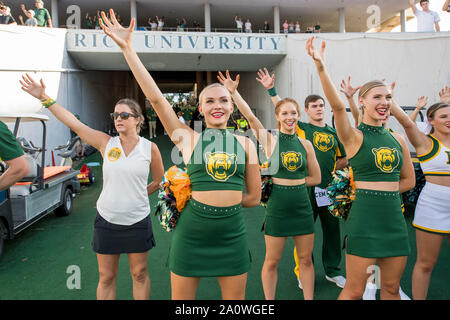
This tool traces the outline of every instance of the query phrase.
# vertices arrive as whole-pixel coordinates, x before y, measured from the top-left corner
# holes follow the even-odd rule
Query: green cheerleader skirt
[[[286,186],[274,184],[266,207],[264,227],[265,234],[270,236],[279,237],[296,236],[314,233],[314,221],[312,208],[308,194],[307,189],[305,184],[294,186]]]
[[[407,227],[402,211],[401,197],[399,192],[382,191],[361,189],[357,189],[355,199],[350,210],[348,220],[344,223],[345,233],[344,243],[347,253],[358,256],[368,258],[380,258],[402,256],[407,256],[410,252],[410,248]]]
[[[169,268],[175,274],[186,277],[213,277],[238,275],[246,273],[250,268],[251,257],[248,245],[246,229],[243,217],[241,204],[228,207],[216,207],[207,205],[191,199],[183,209],[173,232],[168,262]]]

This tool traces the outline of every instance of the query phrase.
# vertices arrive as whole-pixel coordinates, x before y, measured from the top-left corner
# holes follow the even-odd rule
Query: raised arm
[[[129,28],[124,28],[117,22],[114,11],[110,9],[111,20],[108,19],[103,11],[101,13],[102,20],[100,20],[100,25],[103,30],[120,48],[135,78],[145,95],[150,101],[154,109],[167,132],[174,143],[180,147],[182,140],[180,134],[175,138],[174,131],[178,129],[183,129],[184,134],[189,134],[193,139],[194,131],[179,121],[173,109],[165,98],[152,77],[142,63],[132,45],[132,35],[136,19],[132,18]]]
[[[233,100],[237,106],[239,110],[249,123],[252,130],[255,136],[259,142],[263,147],[269,158],[272,151],[274,144],[275,140],[271,133],[266,130],[259,120],[252,111],[249,106],[239,93],[237,89],[239,82],[240,77],[238,74],[234,82],[231,78],[228,69],[226,72],[226,77],[219,71],[218,79],[223,86],[229,91],[231,95]]]
[[[330,77],[326,69],[324,61],[324,56],[326,44],[323,40],[320,53],[316,50],[313,44],[314,37],[310,37],[306,42],[306,49],[308,54],[313,58],[320,78],[325,95],[333,111],[335,118],[336,128],[339,138],[346,148],[351,145],[359,145],[356,129],[352,128],[351,124],[347,115],[346,108],[343,100],[341,99],[337,90],[332,82]]]
[[[415,15],[417,10],[415,3],[415,2],[414,0],[410,0],[409,3],[410,3],[410,7],[412,10]]]
[[[47,108],[52,114],[66,126],[76,133],[84,141],[95,148],[103,154],[105,148],[110,138],[111,137],[102,132],[91,128],[81,122],[69,111],[57,103],[55,103]],[[20,81],[23,90],[43,102],[50,102],[51,100],[45,91],[46,87],[42,78],[38,84],[30,75],[26,74]]]
[[[412,121],[415,122],[417,117],[417,116],[423,108],[427,104],[428,100],[428,97],[420,96],[422,97],[419,97],[416,104],[416,108],[413,111],[409,116]]]
[[[346,97],[353,117],[355,122],[355,127],[358,127],[359,123],[359,121],[360,111],[353,98],[354,94],[361,88],[361,86],[355,87],[357,88],[352,87],[350,83],[351,78],[349,75],[347,83],[343,80],[342,79],[341,85],[341,89],[340,91],[344,93]]]
[[[261,84],[268,92],[271,97],[271,100],[274,107],[281,99],[281,97],[276,93],[275,88],[275,74],[270,75],[267,69],[265,67],[264,70],[259,69],[258,72],[258,76],[256,80],[261,83]]]
[[[30,13],[26,9],[24,4],[22,4],[20,5],[21,9],[26,16],[27,18],[31,18],[32,17]]]
[[[443,5],[442,10],[442,11],[447,12],[448,10],[448,5],[449,7],[450,0],[446,0]]]
[[[392,114],[397,120],[401,124],[405,131],[409,140],[416,150],[418,149],[422,150],[426,149],[427,150],[431,147],[431,143],[425,134],[420,131],[414,121],[412,121],[408,115],[404,112],[394,99],[392,101],[392,105],[390,109]]]

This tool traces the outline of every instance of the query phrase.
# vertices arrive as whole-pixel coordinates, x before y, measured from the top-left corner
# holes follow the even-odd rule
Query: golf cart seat
[[[31,183],[38,177],[38,164],[36,160],[29,154],[25,152],[25,158],[27,162],[29,168],[29,172],[17,183],[13,186],[10,187],[10,197],[24,196],[29,194],[38,188]]]

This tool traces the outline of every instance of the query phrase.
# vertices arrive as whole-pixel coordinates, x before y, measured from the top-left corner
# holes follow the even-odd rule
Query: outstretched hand
[[[440,102],[441,102],[445,103],[450,104],[450,87],[447,86],[440,91],[439,90]]]
[[[428,101],[428,97],[420,96],[422,97],[419,97],[416,104],[416,108],[420,110],[426,105]]]
[[[219,71],[218,75],[217,77],[219,81],[230,93],[231,94],[233,94],[236,89],[237,89],[239,82],[240,77],[239,74],[237,75],[235,80],[232,80],[230,74],[228,70],[226,72],[226,77]]]
[[[325,61],[325,54],[326,42],[322,41],[320,53],[314,46],[313,41],[315,37],[313,36],[307,40],[306,43],[306,49],[307,53],[311,56],[316,63],[320,63],[323,65]]]
[[[101,11],[101,19],[98,20],[102,29],[121,49],[131,46],[132,38],[132,34],[134,29],[135,23],[135,18],[132,19],[128,28],[122,27],[117,20],[113,9],[109,9],[111,20],[107,18],[105,12]]]
[[[264,86],[264,88],[268,90],[274,87],[275,83],[275,74],[270,75],[267,69],[268,68],[264,68],[264,71],[260,69],[258,71],[258,77],[255,79],[259,82]]]
[[[357,91],[361,88],[361,86],[355,87],[357,88],[352,87],[350,83],[351,78],[349,75],[347,83],[345,80],[342,80],[341,85],[341,90],[339,90],[345,94],[347,98],[352,98]]]
[[[40,83],[37,83],[30,75],[26,73],[26,74],[22,76],[23,81],[19,79],[19,81],[22,86],[22,90],[23,90],[39,100],[43,100],[46,96],[45,91],[46,87],[42,79],[40,79]]]

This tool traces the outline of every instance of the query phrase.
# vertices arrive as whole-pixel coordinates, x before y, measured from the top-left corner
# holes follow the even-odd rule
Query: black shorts
[[[94,224],[94,235],[92,245],[93,249],[96,253],[103,254],[139,253],[145,252],[153,248],[156,244],[152,230],[150,214],[142,220],[132,225],[123,225],[113,224],[107,221],[97,212]]]

